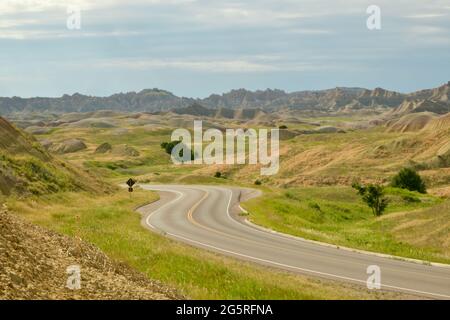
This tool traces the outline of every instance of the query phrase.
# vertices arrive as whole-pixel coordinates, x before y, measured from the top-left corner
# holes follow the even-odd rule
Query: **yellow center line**
[[[287,253],[293,253],[298,254],[298,251],[268,244],[263,244],[259,242],[249,239],[225,233],[216,229],[211,228],[200,223],[194,219],[193,215],[195,211],[198,207],[209,195],[209,191],[200,189],[206,193],[202,198],[191,207],[187,214],[187,218],[190,222],[198,227],[223,236],[230,238],[234,238],[235,240],[242,241],[249,243],[255,244],[259,246],[263,245],[270,248]],[[329,257],[320,257],[335,261],[342,261],[341,259]],[[301,254],[317,257],[317,254],[307,253],[304,252]],[[366,264],[357,262],[362,266],[366,266]]]
[[[195,211],[202,202],[210,195],[209,191],[203,189],[199,189],[204,192],[205,192],[204,196],[191,207],[187,214],[187,218],[190,222],[198,227],[223,236],[230,238],[234,238],[235,240],[242,241],[249,243],[255,244],[259,246],[263,245],[267,247],[288,253],[293,253],[298,254],[298,251],[268,244],[263,244],[259,242],[249,239],[225,233],[216,229],[211,228],[200,223],[194,219],[193,215]],[[384,267],[382,268],[394,271],[400,271],[405,273],[416,274],[424,274],[419,271],[407,271],[389,267]],[[321,256],[322,259],[327,259],[331,261],[337,261],[342,262],[342,259],[325,256]],[[312,253],[302,252],[302,255],[306,255],[314,257],[319,257],[317,255]],[[363,266],[367,266],[367,263],[353,262],[356,264]],[[439,276],[432,276],[430,277],[441,279],[448,279],[445,277],[443,278]]]

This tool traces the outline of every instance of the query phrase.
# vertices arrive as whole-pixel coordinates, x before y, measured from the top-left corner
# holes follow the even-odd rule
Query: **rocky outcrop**
[[[104,143],[102,144],[96,148],[95,153],[98,154],[102,154],[107,153],[112,151],[112,147],[111,144],[107,143]]]
[[[122,145],[114,146],[112,149],[113,154],[120,155],[118,156],[132,157],[136,157],[140,156],[140,152],[134,148],[130,146],[125,144],[126,145]]]
[[[64,154],[77,152],[86,149],[87,147],[83,141],[79,139],[70,139],[57,143],[55,143],[49,147],[49,151],[53,153],[60,154]]]

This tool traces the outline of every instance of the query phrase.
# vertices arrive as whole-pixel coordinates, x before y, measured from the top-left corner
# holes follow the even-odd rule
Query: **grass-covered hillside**
[[[16,194],[20,196],[30,194],[38,195],[63,191],[91,190],[89,191],[103,192],[111,189],[84,169],[79,168],[65,162],[50,155],[38,141],[30,135],[18,129],[6,120],[0,117],[0,191],[3,196],[7,196],[12,194]]]

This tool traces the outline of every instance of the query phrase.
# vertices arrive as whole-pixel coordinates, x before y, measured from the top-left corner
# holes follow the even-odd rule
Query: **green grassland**
[[[157,200],[156,194],[138,189],[131,197],[125,190],[106,196],[97,196],[85,193],[59,193],[51,195],[21,199],[9,198],[6,203],[10,210],[18,213],[33,222],[67,235],[79,237],[96,245],[112,258],[126,263],[154,279],[159,280],[178,289],[189,298],[200,299],[385,299],[406,297],[401,294],[371,291],[343,283],[296,275],[258,266],[191,247],[171,240],[144,229],[140,223],[140,217],[134,210],[137,206]]]
[[[449,263],[450,259],[449,243],[450,239],[450,217],[449,202],[430,195],[425,195],[400,189],[386,188],[386,195],[389,200],[389,205],[384,216],[376,218],[371,211],[361,200],[354,190],[349,187],[306,187],[284,189],[264,188],[265,196],[253,199],[243,204],[243,207],[249,211],[248,219],[257,224],[282,232],[318,241],[365,250],[430,261]]]

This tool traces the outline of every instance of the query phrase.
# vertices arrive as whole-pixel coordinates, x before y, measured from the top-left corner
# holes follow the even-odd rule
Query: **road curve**
[[[156,232],[191,245],[249,261],[294,272],[313,275],[365,285],[368,277],[367,270],[368,266],[379,266],[381,271],[381,289],[392,290],[438,299],[450,299],[450,267],[433,266],[398,260],[325,246],[300,239],[263,230],[245,223],[238,216],[239,200],[251,197],[252,190],[236,188],[213,186],[159,185],[141,185],[142,189],[158,191],[161,197],[160,201],[138,209],[143,215],[143,225]]]

